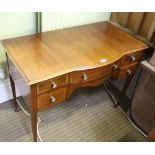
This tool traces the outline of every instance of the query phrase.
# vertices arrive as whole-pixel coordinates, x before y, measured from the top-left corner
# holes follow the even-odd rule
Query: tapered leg
[[[34,142],[37,142],[37,86],[36,85],[32,85],[30,89],[31,89],[31,120],[32,128],[33,138]]]
[[[104,84],[107,91],[107,92],[113,101],[114,107],[118,107],[123,100],[123,98],[127,97],[126,96],[125,94],[133,78],[134,74],[133,74],[129,76],[128,76],[126,80],[122,90],[120,90],[110,82],[108,81],[107,80]]]
[[[31,114],[31,120],[32,128],[33,138],[34,142],[37,142],[37,112],[36,111],[32,111]]]
[[[155,126],[149,133],[147,138],[149,142],[155,142]]]
[[[17,111],[17,107],[16,94],[15,85],[13,80],[10,74],[9,76],[11,85],[13,98],[14,103],[15,111]]]
[[[127,78],[123,88],[122,91],[123,95],[125,93],[129,86],[129,85],[131,82],[133,78],[134,74],[130,75],[127,77]]]
[[[127,90],[134,76],[134,74],[132,74],[128,76],[123,87],[122,92],[121,90],[121,95],[119,100],[117,106],[119,106],[123,98],[124,97]]]

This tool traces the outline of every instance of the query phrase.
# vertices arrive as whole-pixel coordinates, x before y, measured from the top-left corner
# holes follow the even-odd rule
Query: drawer
[[[38,110],[42,110],[52,105],[54,105],[65,100],[66,96],[66,87],[62,87],[62,88],[57,89],[53,91],[47,92],[37,96],[37,106]]]
[[[123,67],[134,64],[136,61],[138,63],[140,60],[142,56],[142,52],[143,53],[141,50],[140,52],[138,52],[125,56],[122,61],[121,67]]]
[[[48,91],[53,90],[60,87],[65,86],[67,83],[67,75],[61,75],[63,76],[58,76],[60,77],[53,78],[49,80],[38,83],[37,88],[37,94],[40,94]]]
[[[94,69],[85,70],[81,71],[76,71],[70,74],[70,83],[79,83],[91,81],[95,80],[108,75],[109,73],[109,76],[112,72],[112,65],[109,65],[107,66]]]
[[[106,77],[105,75],[105,77],[95,80],[89,82],[88,80],[88,82],[84,82],[79,84],[73,84],[69,85],[67,96],[67,98],[69,98],[73,91],[81,87],[95,87],[102,84],[104,82],[102,81],[108,80],[106,79],[110,77]]]
[[[139,63],[135,63],[126,67],[123,67],[119,69],[117,79],[121,79],[125,78],[133,73],[134,73],[135,69],[136,71],[137,65]]]

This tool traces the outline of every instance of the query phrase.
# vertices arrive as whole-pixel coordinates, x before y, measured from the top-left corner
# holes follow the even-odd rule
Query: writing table
[[[19,89],[31,113],[31,118],[33,137],[34,141],[37,141],[37,112],[68,99],[73,91],[79,87],[94,86],[100,85],[105,80],[109,78],[114,80],[123,79],[133,74],[144,52],[148,47],[147,45],[115,26],[109,22],[101,22],[68,28],[46,32],[4,40],[2,42],[6,52],[8,63],[9,73],[12,89],[15,106],[15,110],[17,108],[16,95],[16,87]]]

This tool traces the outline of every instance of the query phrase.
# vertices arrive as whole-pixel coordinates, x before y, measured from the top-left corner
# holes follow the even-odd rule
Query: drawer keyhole
[[[57,86],[58,85],[54,82],[52,82],[51,85],[52,88],[56,88]]]
[[[83,73],[82,77],[81,75],[82,80],[84,80],[84,81],[88,79],[87,74]]]

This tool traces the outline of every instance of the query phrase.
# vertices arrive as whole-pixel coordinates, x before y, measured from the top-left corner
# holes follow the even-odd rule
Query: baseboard
[[[0,82],[0,104],[10,100],[12,99],[12,92],[10,83],[9,79],[6,79]],[[20,94],[18,90],[16,90],[17,96],[20,96]]]

